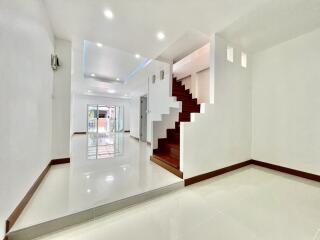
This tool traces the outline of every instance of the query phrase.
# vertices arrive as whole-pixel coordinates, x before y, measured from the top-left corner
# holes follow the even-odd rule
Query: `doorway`
[[[148,101],[147,96],[142,96],[140,99],[140,141],[146,142],[147,140],[147,123],[148,105]]]
[[[101,133],[120,132],[124,130],[123,121],[124,114],[123,113],[123,106],[112,106],[93,104],[91,104],[87,106],[87,129],[88,133]]]

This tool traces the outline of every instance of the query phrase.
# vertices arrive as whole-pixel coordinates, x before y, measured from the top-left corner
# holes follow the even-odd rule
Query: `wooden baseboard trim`
[[[183,179],[183,172],[182,172],[177,169],[176,169],[173,167],[161,161],[155,157],[154,156],[150,156],[150,160],[160,166],[164,168],[175,175],[178,176],[178,177]]]
[[[135,140],[140,141],[140,139],[131,135],[129,136],[135,139]]]
[[[70,158],[62,158],[58,159],[53,159],[50,161],[50,165],[54,165],[63,164],[70,163]]]
[[[28,203],[39,186],[52,165],[70,163],[70,158],[62,158],[60,159],[52,159],[48,164],[34,183],[20,202],[7,219],[5,228],[6,233],[8,233],[22,212]]]
[[[291,175],[298,177],[304,178],[310,180],[317,181],[315,182],[320,182],[320,175],[309,173],[302,171],[289,168],[273,164],[264,162],[257,160],[251,159],[246,161],[220,169],[200,175],[185,179],[185,186],[187,186],[204,180],[224,174],[228,172],[233,171],[238,169],[252,164],[258,166],[273,170]]]
[[[18,218],[29,201],[47,173],[49,171],[50,167],[50,163],[49,163],[42,172],[31,187],[23,198],[18,205],[13,211],[6,221],[6,233],[8,233],[11,228],[14,224]]]
[[[73,135],[87,134],[87,132],[74,132]]]
[[[251,164],[251,160],[249,160],[229,166],[224,168],[213,171],[203,174],[189,178],[185,179],[185,186],[186,186],[205,180],[211,178],[227,173],[238,169],[249,165]]]
[[[302,171],[289,168],[273,164],[260,161],[256,160],[251,160],[251,163],[255,165],[273,170],[288,174],[299,177],[311,180],[318,182],[320,182],[320,175],[309,173]]]

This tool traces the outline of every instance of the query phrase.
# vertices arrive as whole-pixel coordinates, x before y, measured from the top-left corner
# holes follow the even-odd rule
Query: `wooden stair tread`
[[[191,113],[200,113],[200,105],[197,100],[197,99],[192,97],[190,90],[185,88],[185,87],[182,83],[177,81],[177,79],[173,78],[172,87],[172,96],[176,97],[177,101],[182,101],[182,112],[179,113],[179,118],[178,122],[175,122],[175,129],[167,129],[167,138],[162,138],[158,140],[158,149],[153,150],[153,156],[151,156],[151,160],[171,172],[178,176],[182,177],[182,172],[179,170],[180,166],[180,122],[190,122],[191,118]]]
[[[179,159],[171,157],[171,156],[161,153],[154,153],[153,156],[164,162],[177,169],[179,169]]]

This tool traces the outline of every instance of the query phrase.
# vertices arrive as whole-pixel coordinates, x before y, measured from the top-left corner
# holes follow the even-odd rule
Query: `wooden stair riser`
[[[172,95],[176,97],[177,101],[181,101],[183,105],[184,101],[185,102],[189,104],[193,104],[191,103],[197,104],[197,100],[192,98],[192,97],[191,95],[187,96],[181,95],[178,96]]]
[[[179,113],[179,122],[175,122],[175,129],[167,129],[167,138],[161,139],[158,140],[158,149],[154,150],[154,155],[153,153],[152,159],[156,162],[166,164],[162,166],[169,166],[175,169],[181,173],[179,170],[180,164],[180,122],[189,122],[191,118],[191,112],[196,112],[194,113],[200,112],[200,106],[197,102],[197,99],[193,99],[189,89],[185,89],[185,86],[181,84],[182,83],[175,80],[177,79],[173,79],[172,86],[172,96],[175,96],[177,100],[182,102],[182,112]]]
[[[176,87],[172,88],[172,92],[175,93],[180,94],[178,93],[183,94],[191,94],[189,89],[185,89],[185,88],[181,86],[182,87]]]
[[[182,122],[189,122],[191,120],[191,116],[190,113],[188,113],[180,112],[179,115],[179,121]]]
[[[182,108],[182,112],[187,112],[191,113],[192,112],[199,113],[200,111],[200,105],[183,105]]]
[[[174,143],[178,143],[179,145],[180,141],[180,131],[178,131],[175,129],[168,129],[167,132],[167,137],[168,141]]]

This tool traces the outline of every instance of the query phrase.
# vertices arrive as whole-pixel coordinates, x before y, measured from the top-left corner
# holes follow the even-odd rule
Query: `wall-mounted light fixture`
[[[160,80],[163,80],[164,78],[164,70],[161,70],[160,73]]]
[[[58,67],[60,67],[59,59],[57,55],[56,54],[52,54],[51,57],[51,66],[54,71],[58,70]]]

